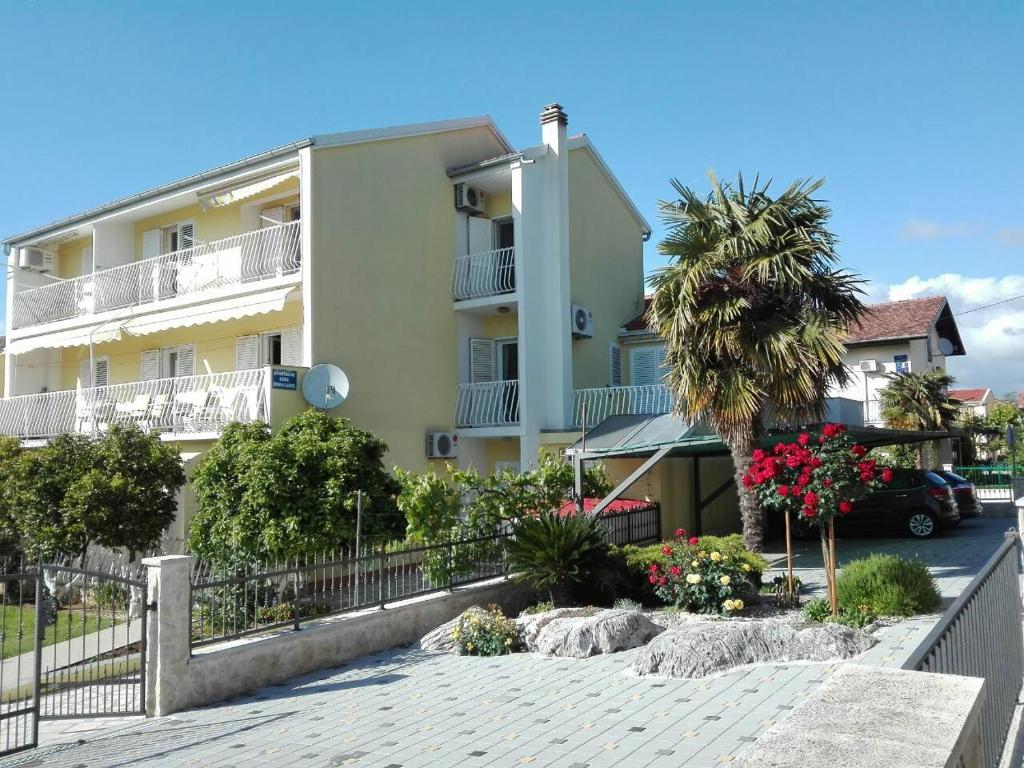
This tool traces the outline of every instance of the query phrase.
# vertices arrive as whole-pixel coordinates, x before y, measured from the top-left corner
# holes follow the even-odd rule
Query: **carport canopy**
[[[691,423],[673,414],[625,415],[611,416],[586,432],[584,436],[565,450],[574,463],[577,499],[582,494],[583,465],[586,461],[617,458],[636,458],[645,460],[593,509],[595,515],[601,512],[663,458],[690,457],[694,459],[694,496],[697,518],[703,509],[734,484],[731,478],[705,498],[701,495],[699,484],[699,458],[729,456],[729,450],[722,439],[702,422]],[[889,445],[917,443],[952,437],[949,433],[940,431],[907,431],[847,424],[848,433],[852,439],[868,448]],[[798,428],[780,428],[768,430],[759,440],[761,448],[770,448],[780,442],[793,442],[801,432],[821,428],[819,424]]]

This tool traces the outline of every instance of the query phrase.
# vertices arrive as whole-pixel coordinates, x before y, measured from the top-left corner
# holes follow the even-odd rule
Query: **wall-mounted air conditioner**
[[[877,360],[861,360],[858,364],[859,371],[865,373],[877,373],[882,367]]]
[[[457,456],[458,438],[456,434],[444,432],[428,432],[426,435],[426,457],[432,459],[453,458]]]
[[[455,202],[455,208],[460,211],[479,214],[484,212],[486,195],[483,191],[464,183],[459,183],[454,186]]]
[[[579,305],[571,305],[570,321],[570,325],[573,338],[591,338],[593,335],[593,315],[591,311]]]
[[[19,261],[19,265],[21,269],[30,270],[43,273],[53,271],[55,264],[55,257],[53,253],[36,247],[25,247],[20,250]]]

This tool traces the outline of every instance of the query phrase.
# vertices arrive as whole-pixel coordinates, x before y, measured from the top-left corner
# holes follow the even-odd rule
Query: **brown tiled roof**
[[[988,388],[974,388],[970,389],[961,389],[949,390],[948,397],[961,402],[980,402],[988,391]]]
[[[865,310],[859,321],[850,326],[847,343],[862,343],[871,341],[916,338],[927,336],[946,304],[946,300],[943,295],[872,305]]]
[[[646,318],[646,313],[651,304],[653,296],[645,296],[644,301],[644,309],[643,313],[627,323],[622,327],[627,331],[650,331]]]

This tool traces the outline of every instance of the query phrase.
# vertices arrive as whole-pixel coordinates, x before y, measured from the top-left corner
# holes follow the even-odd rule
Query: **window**
[[[662,382],[662,377],[666,371],[664,364],[665,348],[663,344],[652,344],[633,347],[630,352],[630,368],[631,386],[637,386],[656,385]]]
[[[493,240],[494,248],[499,249],[512,248],[515,244],[513,218],[495,219],[493,224],[494,228]]]
[[[80,368],[79,388],[100,387],[106,387],[109,383],[109,357],[105,356],[95,357],[92,362],[92,372],[90,372],[90,360],[87,358],[82,360]]]
[[[497,354],[498,370],[498,379],[502,381],[518,380],[518,342],[516,338],[495,340]]]
[[[194,225],[190,222],[183,222],[165,227],[161,230],[161,254],[166,254],[181,250],[192,248],[194,244]]]
[[[161,348],[160,353],[160,370],[161,378],[183,378],[195,375],[195,345],[179,345]]]
[[[621,347],[616,343],[609,343],[609,387],[616,387],[622,386],[622,370]]]
[[[269,365],[301,365],[301,326],[276,331],[272,331],[257,335],[238,337],[236,341],[236,370],[246,370]]]
[[[287,210],[287,218],[288,222],[300,220],[300,204],[296,203],[296,204],[289,206]]]

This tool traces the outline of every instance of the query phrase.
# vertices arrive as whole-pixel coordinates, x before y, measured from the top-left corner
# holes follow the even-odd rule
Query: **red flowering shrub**
[[[743,484],[753,490],[762,508],[781,512],[787,510],[821,526],[838,516],[849,514],[853,508],[853,502],[864,497],[872,490],[892,480],[892,469],[879,467],[874,459],[866,458],[867,450],[864,446],[852,443],[843,424],[825,424],[816,441],[810,433],[800,433],[795,442],[787,444],[779,443],[769,452],[760,449],[753,451],[751,467],[743,478]]]
[[[742,598],[752,591],[749,580],[751,567],[735,555],[702,545],[697,537],[688,537],[684,529],[676,529],[673,542],[664,544],[660,552],[665,556],[665,563],[651,563],[648,567],[648,580],[656,594],[667,603],[688,611],[702,613],[738,613],[746,607]]]

